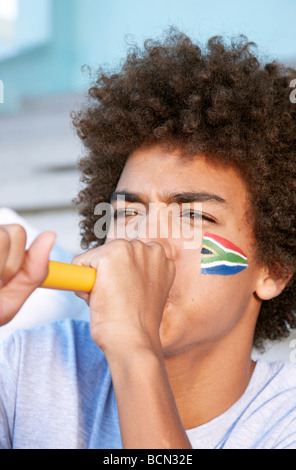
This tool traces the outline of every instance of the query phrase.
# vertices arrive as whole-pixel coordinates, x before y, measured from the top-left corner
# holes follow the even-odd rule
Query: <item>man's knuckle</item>
[[[159,251],[159,252],[163,251],[163,248],[161,244],[157,242],[152,241],[152,242],[147,243],[147,245],[151,247],[154,251]]]
[[[23,226],[22,226],[18,224],[10,224],[12,225],[8,225],[7,227],[12,236],[21,237],[25,237],[26,235],[26,231]]]
[[[11,240],[8,232],[5,228],[1,227],[0,230],[0,244],[1,250],[9,249],[9,248],[11,244]]]
[[[81,264],[82,256],[83,255],[79,255],[75,256],[72,260],[72,264],[79,265]]]

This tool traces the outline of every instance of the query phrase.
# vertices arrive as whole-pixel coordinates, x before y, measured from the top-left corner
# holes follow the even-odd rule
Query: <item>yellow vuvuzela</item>
[[[48,276],[40,287],[63,290],[86,292],[90,292],[92,290],[95,280],[96,275],[96,271],[94,268],[81,266],[54,261],[49,261],[49,269]]]

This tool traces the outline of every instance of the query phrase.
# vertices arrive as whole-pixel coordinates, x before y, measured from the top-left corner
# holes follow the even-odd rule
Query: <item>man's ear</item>
[[[271,269],[266,266],[262,267],[260,275],[257,282],[255,292],[261,300],[269,300],[280,295],[286,286],[293,275],[293,273],[284,275],[281,269]]]

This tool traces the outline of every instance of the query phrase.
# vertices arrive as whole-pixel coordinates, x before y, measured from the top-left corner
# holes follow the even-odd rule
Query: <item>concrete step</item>
[[[71,110],[78,108],[82,97],[78,95],[67,94],[28,100],[25,101],[22,111],[18,115],[0,118],[0,160],[1,164],[0,181],[0,206],[11,208],[42,230],[54,228],[58,233],[58,238],[64,247],[74,252],[80,251],[77,218],[72,205],[72,200],[77,194],[80,187],[77,163],[82,151],[81,144],[72,126],[70,115]]]

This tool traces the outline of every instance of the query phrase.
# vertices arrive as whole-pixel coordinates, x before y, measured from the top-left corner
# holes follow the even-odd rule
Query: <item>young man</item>
[[[289,84],[294,71],[273,63],[264,66],[250,50],[252,45],[242,37],[227,47],[220,38],[212,38],[204,52],[181,33],[172,30],[163,42],[148,41],[143,50],[132,50],[120,72],[112,74],[101,73],[90,91],[91,103],[74,116],[74,122],[89,154],[80,162],[85,185],[76,201],[84,218],[82,223],[83,247],[90,249],[72,262],[97,269],[96,282],[90,294],[76,293],[89,303],[90,323],[66,321],[15,334],[2,348],[0,371],[0,447],[20,448],[296,448],[296,369],[291,363],[252,362],[251,355],[253,344],[261,347],[266,339],[277,340],[287,335],[291,326],[295,328],[295,161],[296,109],[289,100]],[[46,278],[48,257],[54,238],[52,233],[43,233],[25,254],[24,235],[20,227],[10,226],[0,229],[2,253],[1,323],[8,323],[28,295]],[[101,239],[103,214],[98,212],[98,204],[111,201],[111,217]],[[188,247],[186,226],[195,241]],[[172,232],[177,224],[181,229],[177,237]],[[162,237],[163,224],[169,231]],[[167,209],[165,222],[161,215]]]

